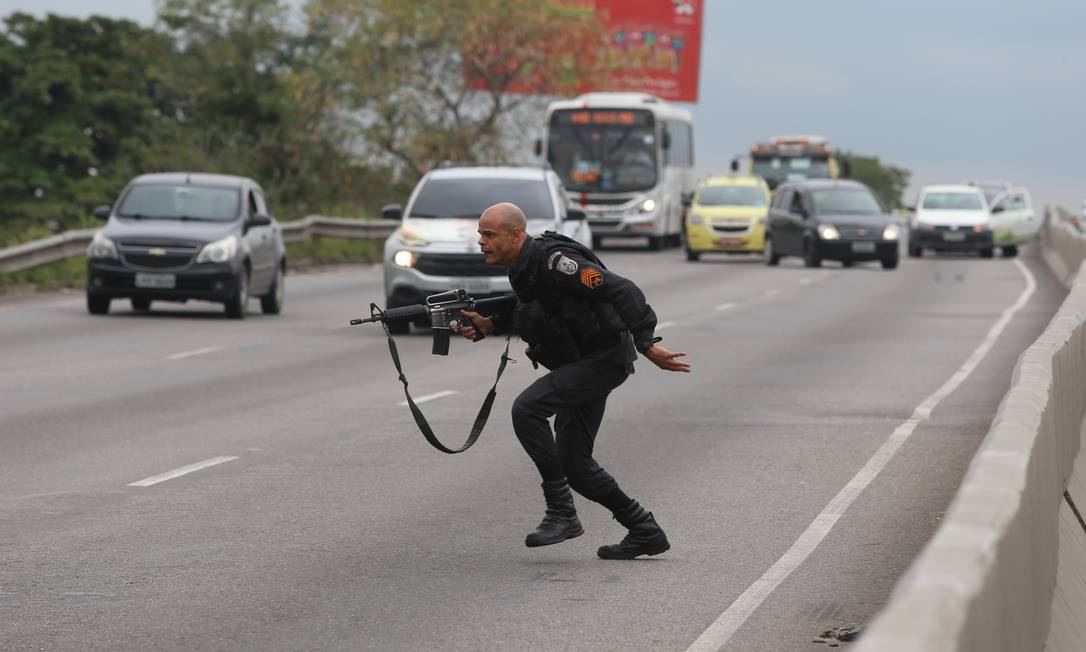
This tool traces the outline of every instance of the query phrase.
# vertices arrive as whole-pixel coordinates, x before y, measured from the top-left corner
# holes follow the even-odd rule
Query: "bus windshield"
[[[569,191],[580,192],[627,192],[647,190],[657,186],[658,151],[653,114],[645,110],[617,110],[585,109],[556,111],[551,118],[548,139],[548,160]]]
[[[789,156],[787,157],[759,157],[753,159],[752,173],[763,178],[772,190],[783,181],[801,181],[811,179],[821,179],[830,178],[829,160],[825,158],[815,158],[804,156]]]

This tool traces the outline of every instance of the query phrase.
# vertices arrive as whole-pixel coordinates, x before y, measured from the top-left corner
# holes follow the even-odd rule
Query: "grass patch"
[[[365,240],[333,238],[311,236],[302,242],[287,244],[288,265],[292,269],[304,269],[315,266],[334,264],[366,264],[380,261],[383,255],[384,239]]]
[[[0,292],[10,293],[22,290],[55,290],[65,288],[83,288],[86,283],[86,260],[84,256],[79,256],[14,273],[0,273]]]

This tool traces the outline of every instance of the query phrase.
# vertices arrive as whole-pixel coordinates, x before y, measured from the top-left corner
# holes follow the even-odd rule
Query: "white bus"
[[[536,154],[544,156],[563,182],[572,198],[585,209],[593,234],[593,245],[598,246],[601,238],[648,238],[649,249],[655,250],[680,244],[684,209],[683,200],[691,194],[695,184],[692,116],[689,112],[651,95],[635,93],[590,93],[573,99],[553,102],[547,107],[544,138],[536,143]]]

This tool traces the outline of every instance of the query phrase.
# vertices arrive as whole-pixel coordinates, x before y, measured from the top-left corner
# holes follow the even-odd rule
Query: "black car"
[[[802,256],[806,267],[819,267],[824,259],[840,261],[847,268],[860,261],[880,261],[884,269],[895,269],[899,261],[898,244],[901,230],[877,195],[866,184],[849,180],[811,180],[782,184],[777,188],[768,212],[764,256],[768,265],[776,265],[784,255]]]
[[[145,174],[132,180],[122,192],[114,207],[100,206],[94,212],[97,218],[108,220],[104,228],[95,233],[87,253],[87,311],[97,315],[108,313],[112,299],[128,298],[134,310],[147,311],[153,301],[186,301],[192,299],[223,303],[228,317],[240,319],[246,316],[249,297],[259,297],[264,314],[278,314],[283,306],[286,253],[279,225],[269,213],[262,188],[250,178],[223,175],[190,173]]]

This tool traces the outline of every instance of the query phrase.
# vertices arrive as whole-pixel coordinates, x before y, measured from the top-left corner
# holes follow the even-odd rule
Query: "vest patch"
[[[591,289],[595,289],[603,283],[603,278],[600,272],[593,268],[587,268],[582,271],[580,277],[582,284]]]

